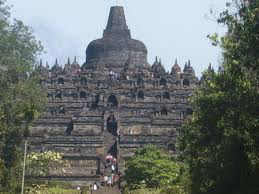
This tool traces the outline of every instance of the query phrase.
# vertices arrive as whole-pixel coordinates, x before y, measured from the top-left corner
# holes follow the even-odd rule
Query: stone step
[[[111,134],[107,132],[104,134],[104,144],[107,150],[108,150],[112,147],[110,146],[113,146],[116,141],[116,137]]]

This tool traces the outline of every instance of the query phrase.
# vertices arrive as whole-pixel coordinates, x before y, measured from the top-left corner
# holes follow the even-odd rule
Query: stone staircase
[[[106,150],[105,149],[105,153],[109,154],[109,152],[116,142],[116,137],[112,134],[107,131],[105,131],[104,134],[104,146]],[[110,154],[112,154],[111,152]]]
[[[107,155],[112,155],[112,156],[117,158],[118,159],[118,147],[117,145],[118,137],[116,136],[112,133],[108,131],[104,131],[103,134],[103,144],[105,149],[104,152],[104,156],[102,159],[102,163],[105,164],[106,162],[105,158],[106,158]],[[92,194],[121,194],[120,189],[119,191],[118,185],[115,184],[114,187],[108,187],[110,186],[104,187],[99,187],[97,191],[93,191]],[[118,162],[118,160],[116,161]]]

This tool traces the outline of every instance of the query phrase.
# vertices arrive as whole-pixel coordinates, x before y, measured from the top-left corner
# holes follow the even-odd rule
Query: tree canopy
[[[44,98],[42,98],[42,92],[35,69],[37,58],[42,50],[42,46],[36,39],[33,34],[32,30],[21,21],[14,19],[12,21],[10,14],[10,7],[6,6],[6,2],[4,0],[0,0],[0,90],[1,88],[0,97],[0,173],[0,187],[8,187],[11,179],[17,180],[17,168],[20,163],[20,150],[23,137],[27,130],[29,123],[39,116],[44,102]]]
[[[165,186],[168,190],[168,186],[179,186],[179,188],[175,187],[169,188],[172,190],[178,188],[179,192],[184,190],[180,188],[179,183],[182,172],[180,163],[174,161],[171,155],[153,145],[150,145],[143,148],[138,149],[135,153],[135,155],[126,162],[125,178],[129,187],[132,189],[140,188],[142,184],[148,188],[161,188]]]
[[[60,152],[48,151],[44,151],[46,152],[38,153],[32,152],[27,156],[26,165],[26,174],[32,176],[47,176],[51,174],[65,173],[66,169],[70,168],[70,164],[67,160],[63,160],[63,154],[59,153]]]
[[[234,0],[228,4],[225,11],[221,13],[218,22],[227,26],[227,34],[220,38],[215,34],[209,36],[213,42],[213,45],[219,45],[222,49],[223,57],[222,70],[218,72],[208,71],[205,74],[208,79],[203,80],[201,86],[195,93],[191,100],[191,104],[193,109],[193,114],[185,123],[181,133],[180,146],[185,161],[189,164],[192,181],[192,194],[214,193],[229,194],[255,194],[259,192],[259,156],[258,152],[259,148],[259,92],[258,88],[259,42],[259,0],[253,0],[247,1],[243,0]]]

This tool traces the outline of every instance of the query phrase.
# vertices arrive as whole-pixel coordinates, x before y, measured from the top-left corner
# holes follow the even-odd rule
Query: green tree
[[[148,188],[157,188],[166,187],[169,189],[169,186],[177,185],[180,179],[181,171],[181,165],[173,160],[172,156],[171,156],[163,150],[160,149],[155,146],[150,145],[143,148],[138,149],[133,157],[128,160],[126,164],[125,177],[128,185],[131,189],[135,189],[139,188],[144,185]]]
[[[30,153],[27,157],[26,164],[27,175],[38,176],[45,176],[51,174],[49,173],[53,174],[63,172],[65,172],[65,169],[70,167],[68,161],[62,159],[63,155],[62,153],[50,151],[45,151],[47,152],[37,153],[33,153],[35,152]]]
[[[222,66],[224,70],[217,73],[210,71],[206,72],[206,76],[210,79],[205,79],[190,101],[193,109],[193,115],[185,122],[180,139],[180,147],[184,158],[190,166],[190,170],[192,181],[192,193],[197,194],[209,193],[234,194],[255,194],[259,192],[259,156],[258,152],[259,148],[259,95],[258,91],[259,39],[259,0],[253,0],[247,1],[241,0],[233,0],[232,3],[227,3],[227,9],[220,16],[218,22],[225,24],[228,30],[225,36],[219,38],[217,34],[209,36],[213,42],[213,45],[218,45],[222,48],[223,54],[223,62]]]
[[[65,189],[57,187],[55,188],[49,188],[45,186],[47,185],[33,185],[33,189],[32,187],[31,189],[26,191],[25,194],[79,194],[82,193],[78,190],[74,189]]]
[[[0,95],[0,153],[1,169],[0,184],[0,188],[4,187],[10,190],[11,179],[17,180],[20,164],[21,155],[20,150],[23,137],[27,130],[29,123],[39,116],[44,102],[44,98],[42,98],[42,92],[37,75],[35,72],[36,58],[42,50],[42,46],[34,37],[31,29],[18,20],[11,20],[10,13],[10,8],[6,5],[4,0],[0,0],[0,86],[1,90]]]

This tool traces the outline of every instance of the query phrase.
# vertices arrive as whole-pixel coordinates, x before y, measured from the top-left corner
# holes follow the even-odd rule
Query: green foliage
[[[224,64],[228,64],[224,68],[230,68],[232,74],[238,73],[242,70],[248,71],[256,71],[258,76],[258,67],[259,61],[258,57],[259,47],[259,11],[258,0],[232,0],[232,2],[227,3],[227,9],[221,13],[217,23],[224,24],[227,28],[227,32],[225,36],[219,38],[218,34],[214,34],[209,36],[212,41],[212,44],[216,46],[218,45],[222,48],[223,52]]]
[[[192,183],[190,178],[189,169],[187,165],[183,163],[177,163],[179,164],[181,168],[180,171],[180,175],[178,180],[174,184],[170,184],[161,186],[161,190],[160,193],[163,194],[187,194],[191,193],[191,183]]]
[[[11,20],[10,16],[9,7],[5,6],[5,1],[0,0],[0,83],[1,90],[0,95],[0,159],[1,163],[0,168],[0,190],[4,187],[8,190],[16,184],[21,171],[19,170],[21,157],[20,150],[22,139],[28,128],[29,123],[39,116],[44,102],[44,98],[42,98],[42,92],[41,88],[38,84],[38,77],[34,70],[37,56],[42,50],[42,46],[36,40],[32,33],[31,29],[18,20]]]
[[[174,186],[170,186],[165,189],[164,189],[159,193],[162,194],[187,194],[187,192],[183,189],[184,188],[178,185],[172,185]]]
[[[192,181],[192,194],[214,193],[229,194],[257,194],[259,191],[258,178],[259,180],[259,144],[258,140],[259,134],[259,103],[258,76],[259,54],[259,21],[258,14],[259,0],[250,1],[237,0],[227,4],[228,8],[220,16],[218,22],[226,25],[228,29],[227,34],[219,39],[217,35],[210,36],[214,45],[219,45],[223,50],[223,65],[224,71],[218,73],[212,72],[206,72],[209,79],[204,80],[201,86],[190,101],[193,109],[193,114],[185,123],[181,134],[180,143],[180,147],[184,158],[189,165]]]
[[[125,194],[161,194],[161,191],[158,189],[153,189],[141,188],[143,189],[139,189],[130,191],[126,191],[126,193],[124,190]]]
[[[55,188],[47,188],[46,185],[33,185],[33,187],[29,189],[24,193],[27,194],[80,194],[80,191],[73,189],[65,189],[57,187]]]
[[[66,160],[62,160],[62,154],[58,152],[48,151],[47,152],[39,153],[30,153],[27,157],[26,163],[27,167],[27,172],[29,175],[38,176],[45,176],[51,173],[53,174],[54,173],[65,172],[65,168],[69,168],[70,167],[68,162]]]
[[[170,186],[166,188],[160,189],[153,189],[143,188],[135,190],[130,190],[132,191],[126,190],[124,190],[124,193],[127,194],[187,194],[187,193],[182,187],[178,185],[173,185],[175,186]]]
[[[186,194],[186,192],[182,189],[183,188],[177,185],[173,186],[172,186],[165,188],[167,189],[153,189],[143,188],[135,190],[130,190],[132,191],[127,190],[125,191],[124,189],[124,193],[127,194]]]
[[[73,187],[73,183],[64,181],[48,180],[47,182],[44,180],[37,179],[31,178],[33,179],[26,179],[25,182],[25,186],[27,187],[31,187],[33,185],[45,185],[49,188],[54,188],[58,187],[63,188],[71,188]]]
[[[56,191],[58,193],[56,194],[63,193],[61,194],[66,193],[64,194],[71,192],[78,192],[78,190],[72,189],[74,186],[71,182],[61,181],[52,181],[54,180],[48,181],[44,181],[37,179],[32,179],[28,180],[27,178],[25,185],[25,193],[35,193],[35,191],[37,191],[44,192],[42,191],[48,192],[52,192]],[[90,190],[89,186],[83,186],[85,187],[80,187],[82,192],[84,192],[81,194],[90,194]],[[1,194],[1,191],[0,193]]]
[[[134,189],[139,188],[144,185],[148,188],[159,188],[166,185],[176,184],[180,178],[181,170],[181,166],[177,162],[173,161],[172,157],[164,151],[154,146],[151,145],[137,150],[134,156],[127,161],[126,166],[125,175],[125,179],[130,189]]]
[[[4,173],[2,173],[6,170],[5,169],[4,161],[0,159],[0,183],[4,178]]]

